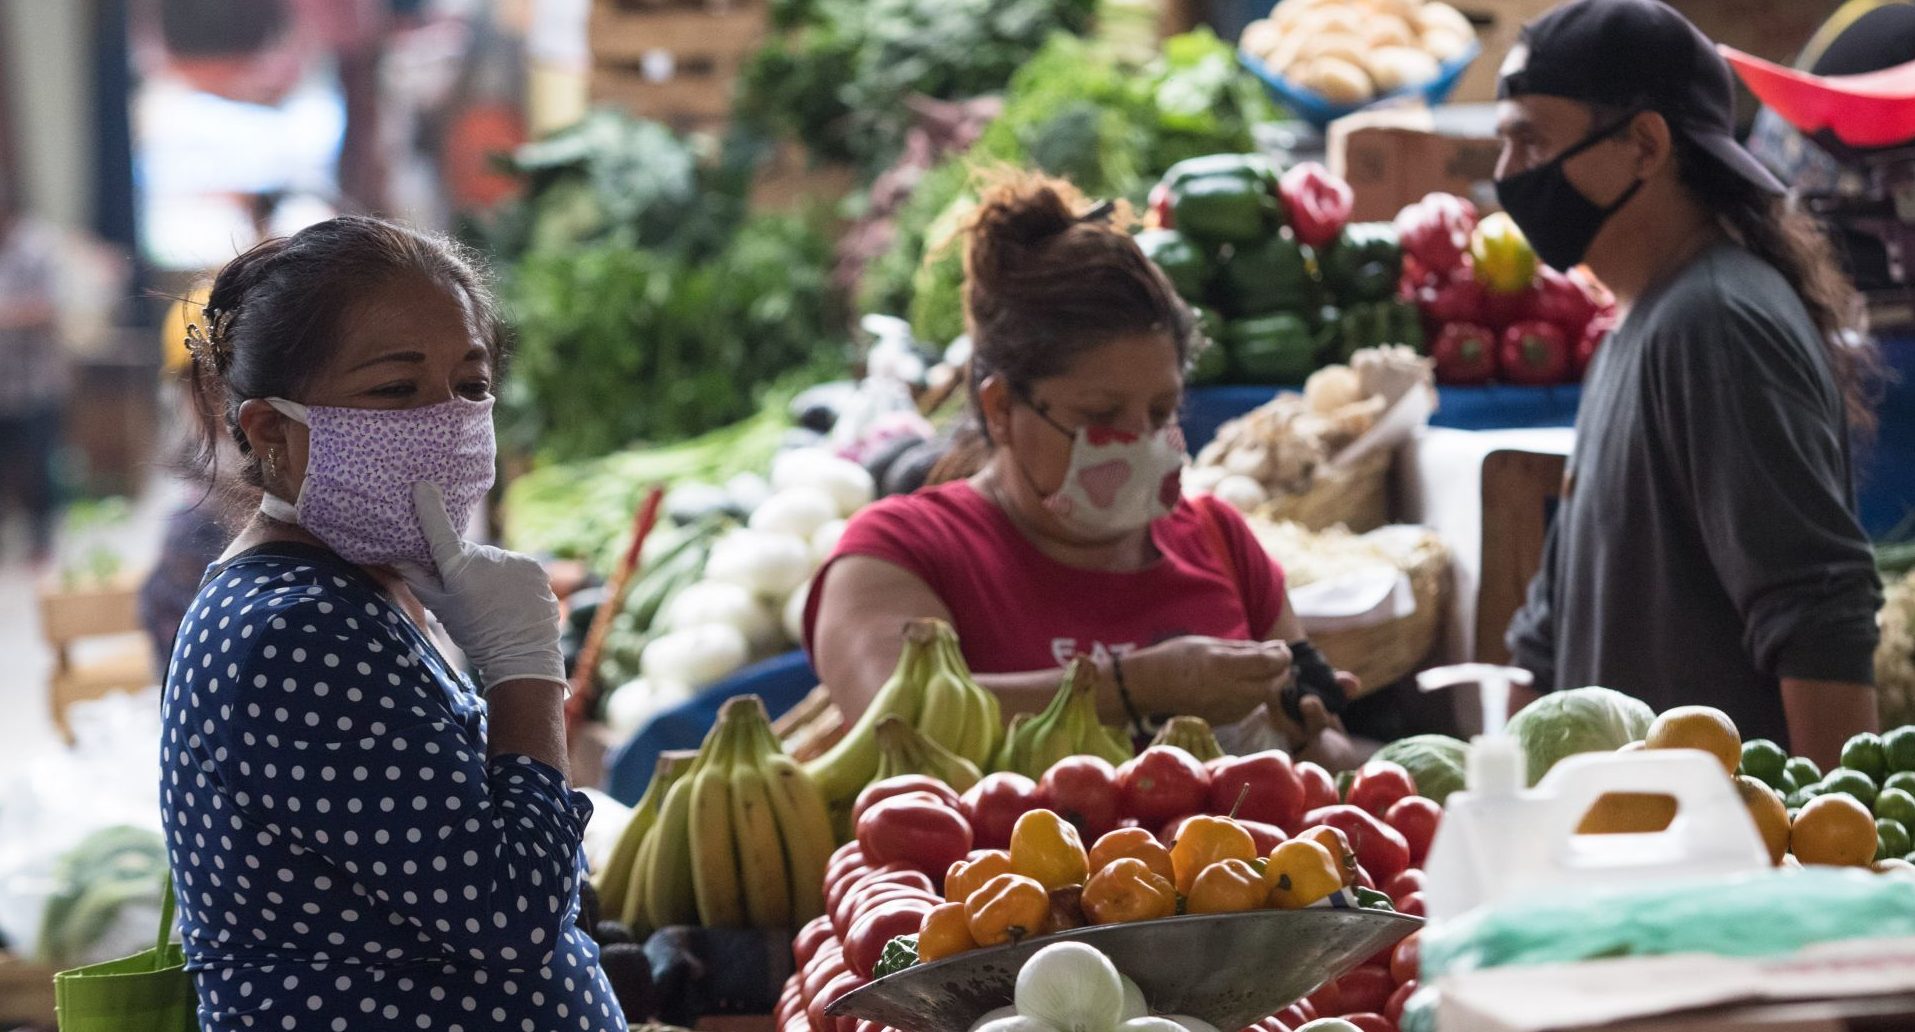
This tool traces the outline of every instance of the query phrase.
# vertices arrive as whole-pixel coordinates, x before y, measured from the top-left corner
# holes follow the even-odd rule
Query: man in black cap
[[[1731,74],[1707,38],[1659,0],[1572,0],[1528,25],[1500,76],[1498,198],[1545,262],[1560,270],[1584,263],[1614,291],[1624,318],[1588,372],[1563,498],[1538,576],[1508,635],[1511,650],[1544,690],[1599,683],[1639,697],[1659,710],[1685,704],[1710,704],[1730,714],[1745,738],[1768,737],[1828,767],[1849,735],[1878,725],[1871,673],[1880,590],[1868,541],[1854,516],[1849,433],[1872,425],[1866,387],[1872,354],[1856,333],[1859,308],[1819,226],[1788,204],[1783,187],[1734,138]]]

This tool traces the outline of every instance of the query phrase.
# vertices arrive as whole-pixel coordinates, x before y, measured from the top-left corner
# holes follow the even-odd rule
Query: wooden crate
[[[589,22],[593,66],[589,88],[593,102],[618,106],[637,116],[658,120],[681,130],[709,130],[721,128],[729,117],[737,80],[746,60],[759,48],[768,31],[766,7],[759,2],[717,2],[641,5],[628,0],[596,0]]]
[[[151,646],[140,620],[136,585],[128,584],[99,589],[78,591],[44,591],[40,598],[42,633],[55,654],[55,667],[49,683],[49,705],[56,728],[70,741],[72,735],[65,715],[70,705],[118,691],[140,691],[158,682],[158,672],[154,670]]]
[[[56,1023],[53,968],[27,961],[8,951],[0,950],[0,1027],[12,1027],[15,1023],[50,1028]]]
[[[1670,0],[1671,5],[1688,17],[1709,38],[1774,61],[1786,61],[1805,44],[1818,26],[1839,6],[1840,0]],[[1561,0],[1450,0],[1477,28],[1483,52],[1463,77],[1452,99],[1460,103],[1494,101],[1499,68],[1524,24],[1557,5]]]

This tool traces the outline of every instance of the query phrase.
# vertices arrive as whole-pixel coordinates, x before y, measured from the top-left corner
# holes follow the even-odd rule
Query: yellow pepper
[[[961,903],[973,892],[996,875],[1012,873],[1011,858],[1009,853],[1003,850],[991,850],[978,853],[969,858],[954,862],[947,871],[944,883],[946,901]]]
[[[994,877],[973,893],[964,904],[967,926],[974,941],[981,946],[994,946],[1047,932],[1052,900],[1043,885],[1031,878],[1016,874],[1005,874]]]
[[[1174,881],[1175,875],[1170,852],[1149,832],[1141,828],[1124,828],[1108,832],[1099,838],[1089,852],[1089,869],[1093,876],[1117,860],[1128,857],[1140,860],[1152,871],[1167,881]]]
[[[1086,884],[1089,872],[1088,857],[1076,827],[1052,811],[1038,809],[1024,813],[1015,823],[1010,845],[1011,871],[1035,880],[1048,890]]]
[[[1230,913],[1262,909],[1269,894],[1261,877],[1247,860],[1233,858],[1211,864],[1198,873],[1186,900],[1186,912],[1192,914]]]
[[[1261,879],[1268,890],[1268,905],[1277,909],[1301,909],[1327,897],[1343,886],[1337,863],[1323,845],[1313,839],[1301,838],[1279,844],[1270,855]]]
[[[1093,924],[1107,924],[1163,918],[1176,915],[1177,894],[1171,882],[1156,872],[1144,861],[1135,857],[1120,857],[1096,871],[1084,888],[1081,902],[1085,914]]]
[[[1529,288],[1534,278],[1538,259],[1522,232],[1513,219],[1506,212],[1496,212],[1482,219],[1472,233],[1470,248],[1475,278],[1490,292],[1503,294],[1518,293]]]
[[[1357,881],[1358,859],[1346,835],[1341,830],[1327,826],[1318,826],[1299,835],[1298,840],[1313,841],[1324,848],[1331,857],[1339,873],[1342,887],[1354,887]]]
[[[930,909],[921,923],[918,935],[917,950],[920,963],[926,963],[978,948],[978,944],[970,931],[965,904],[961,902],[948,902]]]
[[[1227,817],[1198,816],[1191,818],[1184,823],[1170,851],[1177,890],[1188,896],[1200,872],[1221,861],[1235,859],[1247,863],[1257,856],[1254,840],[1243,827]]]

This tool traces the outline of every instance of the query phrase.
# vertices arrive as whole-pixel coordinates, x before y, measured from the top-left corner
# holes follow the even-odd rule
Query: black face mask
[[[1553,268],[1564,272],[1580,264],[1605,222],[1632,199],[1644,182],[1639,179],[1614,202],[1604,207],[1589,200],[1570,182],[1564,171],[1565,162],[1605,139],[1627,124],[1638,112],[1632,112],[1619,121],[1595,131],[1545,164],[1495,181],[1499,203],[1521,229],[1540,259]]]

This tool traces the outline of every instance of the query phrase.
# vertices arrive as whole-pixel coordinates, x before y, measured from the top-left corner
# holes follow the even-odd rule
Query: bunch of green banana
[[[946,745],[951,753],[977,766],[988,762],[996,751],[1002,730],[1000,709],[995,695],[975,682],[959,650],[956,634],[946,622],[934,619],[915,619],[906,624],[898,666],[856,722],[831,749],[805,766],[830,806],[846,813],[857,794],[874,779],[880,762],[877,725],[888,717],[898,717],[929,738]]]
[[[728,699],[689,769],[664,792],[656,820],[638,848],[623,914],[634,929],[696,924],[712,927],[796,928],[824,912],[822,885],[826,863],[835,844],[826,805],[808,775],[782,751],[760,699],[749,695]]]
[[[1180,748],[1202,763],[1219,758],[1225,755],[1209,723],[1200,717],[1184,715],[1169,718],[1150,744],[1154,746],[1165,745]]]
[[[665,796],[673,784],[692,768],[699,754],[693,751],[667,751],[658,756],[654,774],[606,864],[596,875],[594,884],[600,898],[601,911],[605,916],[629,923],[634,916],[637,898],[642,894],[642,885],[635,878],[639,851],[656,822]]]
[[[1057,762],[1072,755],[1087,754],[1099,756],[1117,765],[1131,758],[1134,753],[1120,731],[1099,724],[1096,706],[1097,677],[1089,661],[1079,658],[1068,668],[1058,691],[1044,710],[1034,716],[1019,715],[1012,724],[992,765],[994,770],[1017,772],[1036,779]]]
[[[880,754],[874,782],[901,775],[925,775],[938,779],[961,794],[981,779],[979,766],[953,752],[900,718],[894,716],[883,719],[876,729]]]

